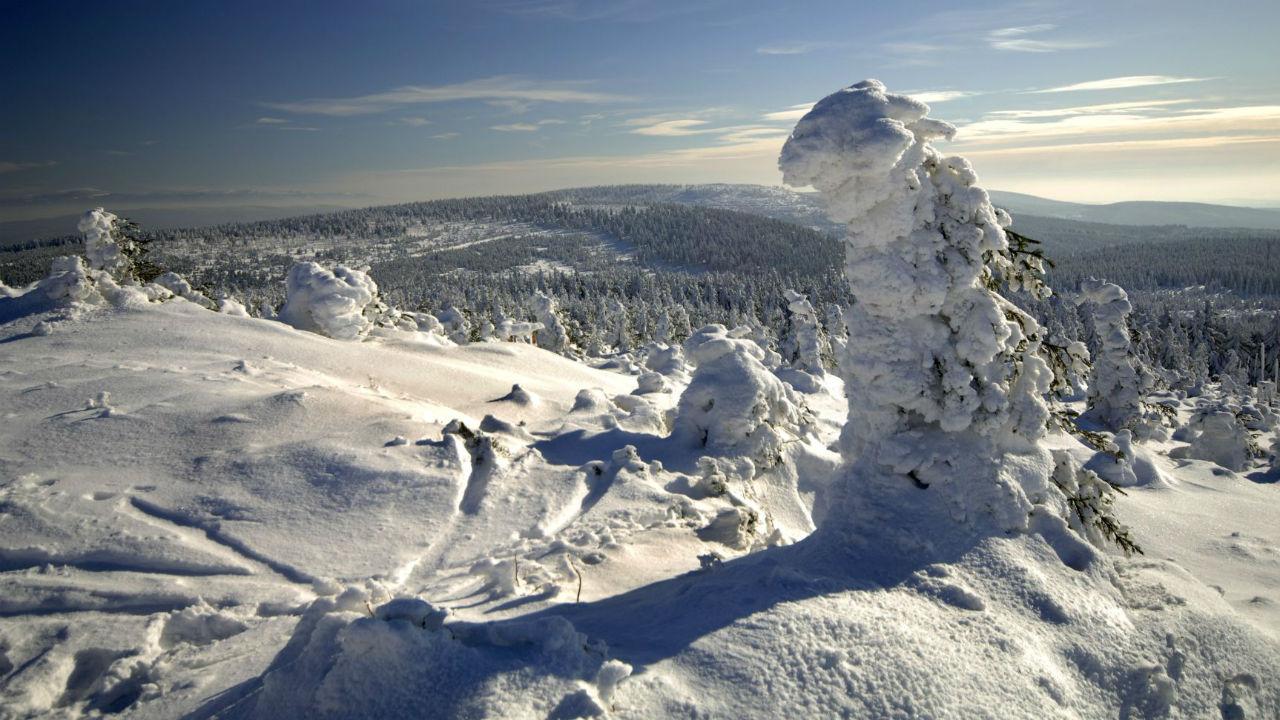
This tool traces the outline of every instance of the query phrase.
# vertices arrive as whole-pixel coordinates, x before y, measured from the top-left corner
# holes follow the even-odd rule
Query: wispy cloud
[[[301,126],[296,124],[291,120],[283,118],[264,116],[256,119],[249,127],[254,127],[254,126],[276,130],[287,131],[299,131],[314,132],[319,131],[319,127]]]
[[[564,120],[550,118],[531,122],[503,124],[491,126],[491,129],[503,132],[534,132],[548,125],[558,125],[565,124]]]
[[[931,65],[937,62],[937,56],[948,48],[942,45],[909,41],[903,42],[891,42],[882,44],[880,49],[893,57],[896,63],[909,66],[918,65]]]
[[[1029,119],[1036,118],[1050,118],[1080,115],[1125,113],[1151,110],[1151,109],[1199,102],[1193,99],[1184,98],[1182,99],[1149,100],[1131,101],[1047,109],[1020,109],[998,110],[987,113],[988,117]]]
[[[422,117],[404,117],[396,121],[400,124],[412,127],[423,127],[432,124],[430,120]]]
[[[964,98],[976,96],[983,93],[973,91],[947,90],[935,90],[931,91],[927,90],[917,91],[909,90],[900,92],[925,103],[941,103]]]
[[[976,157],[1012,155],[1034,155],[1052,151],[1056,153],[1103,153],[1107,152],[1194,149],[1253,144],[1280,144],[1280,135],[1216,135],[1217,136],[1169,138],[1146,140],[1122,140],[1082,143],[1065,143],[1046,146],[1042,145],[967,150],[965,154]]]
[[[835,47],[836,43],[821,41],[806,41],[804,42],[784,43],[765,46],[757,48],[757,54],[775,56],[804,55],[819,50]]]
[[[626,97],[584,89],[585,82],[538,82],[513,76],[498,76],[453,84],[437,86],[404,86],[383,92],[344,98],[318,98],[289,102],[276,102],[262,103],[266,107],[292,113],[343,117],[381,113],[399,107],[423,104],[473,100],[595,104],[625,101]]]
[[[965,147],[999,145],[1025,147],[1037,143],[1095,143],[1123,140],[1202,141],[1209,138],[1255,134],[1263,136],[1280,135],[1280,106],[1270,105],[1201,108],[1178,110],[1152,103],[1123,103],[1110,106],[1087,106],[1056,111],[1054,115],[1046,115],[1041,111],[1010,111],[989,114],[979,121],[961,126],[957,135],[957,143]]]
[[[333,192],[295,189],[256,189],[244,188],[216,189],[198,188],[182,189],[114,191],[95,187],[80,187],[33,192],[15,191],[0,192],[0,205],[7,206],[39,205],[107,200],[119,204],[150,203],[164,204],[173,203],[216,203],[253,201],[270,202],[323,199],[350,198],[363,198],[369,196],[357,193]]]
[[[804,103],[791,106],[784,110],[767,113],[762,117],[769,121],[795,121],[800,119],[812,109],[814,103]]]
[[[640,125],[629,132],[640,135],[673,137],[703,134],[713,131],[705,127],[709,121],[698,119],[688,118],[659,121],[651,123],[645,122],[649,118],[643,118],[627,122],[628,125]]]
[[[1181,77],[1160,75],[1142,75],[1138,76],[1125,76],[1084,82],[1044,89],[1028,91],[1035,94],[1083,91],[1119,89],[1138,87],[1155,86],[1205,81],[1212,78]]]
[[[440,140],[447,140],[455,138],[460,136],[460,133],[456,132],[447,132],[430,135],[431,139]]]
[[[986,41],[991,48],[1004,51],[1043,53],[1097,47],[1102,44],[1094,41],[1056,40],[1028,37],[1057,29],[1053,24],[1036,24],[1032,25],[1000,28],[990,31],[986,36]]]
[[[0,161],[0,174],[15,172],[31,169],[46,167],[57,165],[57,161],[31,162]]]

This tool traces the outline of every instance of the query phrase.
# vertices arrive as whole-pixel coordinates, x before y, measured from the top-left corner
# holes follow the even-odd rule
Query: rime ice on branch
[[[1040,326],[996,292],[1002,282],[1047,296],[1048,290],[1038,282],[1039,258],[1012,251],[1005,230],[1009,217],[994,208],[966,159],[941,155],[929,142],[952,137],[953,126],[927,117],[928,106],[912,98],[887,93],[882,83],[870,79],[825,97],[797,124],[779,159],[786,184],[815,187],[822,195],[832,220],[847,222],[845,273],[855,300],[846,315],[851,338],[841,360],[850,407],[844,440],[845,455],[856,458],[899,432],[933,428],[949,433],[968,431],[1001,440],[1019,436],[1033,441],[1044,433],[1049,412],[1043,398],[1053,375],[1040,353]]]

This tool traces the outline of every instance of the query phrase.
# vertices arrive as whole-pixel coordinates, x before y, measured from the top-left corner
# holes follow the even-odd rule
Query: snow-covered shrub
[[[783,361],[791,367],[820,377],[826,373],[823,363],[824,341],[815,310],[805,295],[789,289],[785,293],[788,310],[788,330],[780,351]]]
[[[546,350],[560,354],[569,354],[571,348],[568,333],[563,322],[560,317],[555,299],[541,292],[537,292],[534,296],[533,303],[533,310],[538,322],[544,327],[537,334],[537,345]]]
[[[163,287],[177,296],[211,310],[217,309],[217,305],[210,299],[202,293],[196,290],[181,276],[172,272],[167,272],[155,278],[153,282]]]
[[[722,326],[715,325],[702,328],[686,343],[686,353],[696,366],[692,379],[677,403],[673,435],[710,455],[749,457],[768,466],[776,464],[784,437],[799,435],[800,413],[791,391],[761,363],[765,353],[752,341],[734,337]]]
[[[464,313],[453,305],[448,305],[442,310],[436,316],[443,329],[443,331],[449,339],[458,344],[466,344],[470,342],[471,328],[470,321]]]
[[[533,336],[545,327],[541,322],[528,322],[503,317],[493,332],[493,337],[504,342],[517,342],[529,344],[533,342]]]
[[[994,208],[967,159],[944,156],[929,143],[953,137],[953,126],[927,117],[928,105],[908,97],[888,93],[880,81],[868,80],[826,96],[798,122],[778,160],[786,184],[816,188],[832,220],[847,223],[844,271],[854,300],[845,313],[850,339],[840,363],[850,407],[841,443],[845,458],[855,464],[842,489],[848,512],[828,514],[852,516],[857,507],[883,507],[888,512],[915,513],[915,532],[937,532],[933,514],[948,514],[976,533],[1027,531],[1029,513],[1049,492],[1053,465],[1042,442],[1050,415],[1045,397],[1054,379],[1039,323],[999,294],[1002,287],[1023,291],[1040,300],[1049,297],[1040,254],[1020,235],[1005,232],[1011,218]],[[923,498],[911,486],[936,490]]]
[[[1144,382],[1136,358],[1132,355],[1128,317],[1132,310],[1127,294],[1120,286],[1091,278],[1082,283],[1078,302],[1092,304],[1094,330],[1100,347],[1093,361],[1093,372],[1089,392],[1089,410],[1086,415],[1095,419],[1108,429],[1115,430],[1133,426],[1141,416],[1141,398]]]
[[[377,298],[377,284],[363,271],[340,266],[331,271],[314,262],[295,263],[288,273],[286,284],[286,301],[279,314],[280,320],[297,328],[344,340],[353,340],[366,333],[372,324],[371,318],[366,316],[366,310]]]
[[[688,369],[683,349],[680,345],[668,345],[660,343],[651,343],[646,349],[644,361],[644,368],[648,371],[655,372],[675,382],[683,382],[688,377]]]
[[[1189,441],[1189,446],[1176,448],[1169,454],[1173,458],[1194,458],[1210,461],[1232,471],[1244,470],[1252,455],[1251,436],[1247,428],[1241,424],[1232,408],[1224,404],[1213,404],[1196,412],[1185,427],[1174,438]]]

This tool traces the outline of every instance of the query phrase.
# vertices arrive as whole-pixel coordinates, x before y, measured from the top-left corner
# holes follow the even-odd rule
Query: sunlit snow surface
[[[336,341],[270,321],[219,314],[176,299],[123,309],[93,309],[33,332],[43,315],[22,316],[0,329],[0,718],[122,713],[138,717],[831,717],[1275,717],[1280,708],[1280,484],[1260,465],[1235,474],[1204,460],[1168,458],[1174,441],[1142,445],[1163,480],[1128,490],[1118,509],[1148,555],[1109,558],[1075,571],[1035,535],[948,546],[945,526],[927,564],[839,545],[818,531],[839,457],[827,450],[845,413],[837,379],[804,396],[813,434],[783,444],[783,463],[747,482],[724,462],[725,483],[766,510],[782,544],[753,552],[727,496],[708,496],[696,449],[665,430],[688,375],[668,376],[666,391],[637,394],[637,375],[591,368],[525,344],[489,343],[455,347],[422,333],[383,331],[362,342]],[[440,629],[418,605],[381,606],[392,597],[418,597],[451,613]],[[442,430],[455,418],[484,435],[478,443]],[[1052,435],[1052,444],[1089,456],[1073,439]]]

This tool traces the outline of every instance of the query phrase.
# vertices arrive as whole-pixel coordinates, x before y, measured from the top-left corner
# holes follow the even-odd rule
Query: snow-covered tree
[[[1091,304],[1094,330],[1098,343],[1098,351],[1093,358],[1093,372],[1089,392],[1089,415],[1111,430],[1118,430],[1134,424],[1141,415],[1141,399],[1143,388],[1143,376],[1132,352],[1128,319],[1132,306],[1124,289],[1117,285],[1091,278],[1082,283],[1078,302]]]
[[[610,303],[607,310],[608,333],[604,339],[616,352],[623,353],[631,352],[634,348],[634,339],[632,333],[632,326],[626,306],[621,300],[614,298]]]
[[[788,324],[787,333],[780,349],[783,360],[793,368],[815,375],[825,375],[825,369],[822,361],[824,341],[815,310],[805,295],[789,289],[785,291],[788,313]]]
[[[114,275],[127,270],[129,263],[119,244],[115,240],[114,233],[118,217],[101,207],[84,212],[78,224],[78,229],[84,236],[85,254],[91,269],[104,270]]]
[[[555,299],[542,292],[536,292],[533,298],[533,311],[537,320],[544,328],[537,333],[537,345],[542,348],[560,354],[568,354],[571,350],[567,331],[559,313]]]
[[[1035,298],[1047,298],[1041,258],[1025,239],[1004,231],[1012,220],[992,206],[968,160],[944,156],[929,143],[953,136],[953,126],[927,117],[928,106],[912,98],[888,93],[881,82],[869,79],[823,98],[798,123],[781,151],[780,165],[786,184],[816,188],[833,220],[847,223],[844,271],[854,300],[845,314],[851,337],[840,363],[850,407],[841,448],[853,466],[844,487],[849,517],[877,506],[893,513],[916,513],[893,532],[936,533],[938,515],[957,519],[973,533],[1014,532],[1030,529],[1029,518],[1043,504],[1047,520],[1063,527],[1068,509],[1062,492],[1053,493],[1053,461],[1041,442],[1051,413],[1044,397],[1054,379],[1038,322],[999,294],[1002,287],[1025,291]],[[910,496],[912,486],[934,490],[926,497]]]
[[[828,356],[824,358],[824,362],[827,367],[836,367],[836,358],[842,356],[846,352],[847,334],[843,309],[839,304],[831,303],[826,306],[824,322],[828,341]]]

